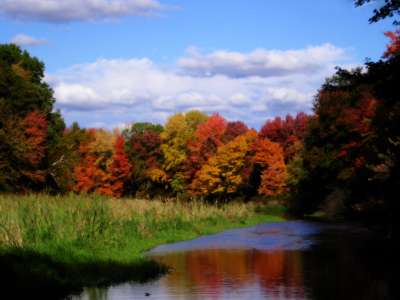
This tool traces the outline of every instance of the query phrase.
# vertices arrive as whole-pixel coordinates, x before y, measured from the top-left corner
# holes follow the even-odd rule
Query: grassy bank
[[[92,286],[105,285],[128,280],[142,281],[154,278],[166,271],[163,267],[147,260],[143,256],[143,252],[159,244],[194,238],[200,235],[208,234],[235,227],[247,226],[262,222],[282,220],[279,216],[268,215],[254,203],[235,203],[219,205],[211,205],[200,202],[182,203],[171,201],[166,202],[131,199],[118,200],[95,197],[70,195],[62,197],[32,196],[0,196],[0,271],[2,283],[15,293],[44,293],[50,298],[60,297],[71,292],[78,292],[84,286]]]

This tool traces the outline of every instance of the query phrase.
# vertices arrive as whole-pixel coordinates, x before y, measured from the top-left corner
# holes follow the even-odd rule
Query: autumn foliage
[[[78,155],[74,167],[74,179],[73,190],[78,193],[94,193],[116,197],[132,194],[147,196],[158,194],[183,195],[188,197],[225,198],[254,195],[275,196],[283,194],[286,178],[284,156],[280,145],[261,138],[255,129],[249,130],[245,124],[239,121],[229,122],[217,113],[209,116],[197,111],[191,111],[186,113],[179,113],[170,117],[165,127],[149,123],[135,123],[121,134],[117,132],[110,132],[103,129],[76,130],[68,130],[67,134],[75,134],[74,140],[80,145],[76,148]]]
[[[397,55],[400,53],[400,31],[392,32],[389,31],[384,34],[391,40],[391,41],[389,45],[387,45],[387,50],[384,54],[385,57],[389,57]]]
[[[25,149],[25,159],[26,163],[24,169],[21,170],[22,174],[28,178],[32,181],[38,183],[42,183],[45,181],[46,173],[41,167],[40,165],[42,161],[46,154],[47,145],[46,140],[48,127],[46,118],[44,114],[36,111],[33,111],[26,116],[22,121],[21,124],[24,131]]]
[[[246,171],[251,162],[252,150],[252,146],[257,136],[257,132],[250,130],[224,145],[218,148],[216,155],[210,156],[208,160],[197,173],[191,185],[191,190],[194,195],[201,195],[205,196],[210,195],[226,196],[230,194],[235,194],[246,184],[249,179],[249,175]]]
[[[261,175],[261,183],[258,189],[259,194],[269,196],[273,196],[278,195],[284,192],[287,175],[284,159],[283,151],[280,145],[272,142],[266,139],[259,139],[254,146],[255,154],[253,158],[254,163],[259,164],[261,167],[262,172]]]
[[[84,162],[83,162],[74,168],[74,175],[76,182],[73,188],[75,192],[82,193],[89,193],[98,191],[102,186],[102,182],[106,175],[104,171],[99,168],[97,164],[96,157],[92,155],[86,155],[85,158]]]
[[[98,190],[99,193],[111,196],[120,197],[124,194],[124,188],[125,184],[131,173],[131,166],[125,153],[124,146],[125,148],[125,142],[123,137],[119,135],[115,141],[113,155],[110,163],[107,167],[107,177],[105,178],[103,186]]]
[[[224,145],[222,140],[227,126],[227,121],[218,114],[215,114],[210,117],[204,122],[199,124],[193,134],[193,136],[188,142],[188,154],[187,168],[188,172],[187,176],[191,180],[196,173],[207,160],[217,152],[218,147]]]
[[[209,200],[258,197],[285,199],[292,209],[301,213],[308,213],[327,208],[349,214],[368,212],[383,218],[391,212],[400,181],[399,161],[400,153],[400,106],[398,97],[400,84],[399,32],[387,32],[390,43],[382,59],[376,62],[366,62],[365,67],[352,70],[338,69],[332,77],[328,78],[315,95],[312,114],[299,113],[267,119],[258,132],[240,121],[228,120],[218,113],[208,114],[194,110],[171,115],[164,124],[134,123],[122,132],[96,128],[81,128],[75,122],[67,129],[59,112],[54,111],[53,92],[44,81],[44,64],[14,45],[0,45],[0,192],[22,192],[37,191],[95,193],[113,197],[136,196],[145,198],[174,196],[188,200],[198,197]]]
[[[48,125],[45,116],[41,112],[33,111],[26,116],[22,121],[22,125],[25,131],[25,141],[27,148],[26,158],[28,162],[34,166],[38,165],[43,158],[44,158],[47,145],[46,144],[46,140]]]
[[[76,192],[83,193],[89,193],[97,191],[102,185],[102,181],[105,177],[105,172],[100,168],[98,159],[96,153],[91,151],[91,144],[95,143],[96,137],[96,130],[90,130],[84,133],[88,136],[79,146],[79,151],[80,157],[79,162],[74,167],[74,173],[75,183],[72,189]]]
[[[126,141],[124,149],[125,149],[131,168],[130,182],[126,185],[128,191],[149,194],[156,188],[157,182],[161,182],[163,180],[158,176],[163,159],[163,153],[161,147],[162,142],[161,135],[163,128],[161,125],[156,125],[149,123],[134,123],[131,127],[125,130],[123,134]]]
[[[75,180],[74,191],[78,192],[89,193],[93,192],[104,195],[119,197],[124,194],[125,186],[131,175],[131,165],[125,152],[125,139],[117,132],[115,136],[103,130],[98,130],[92,129],[87,132],[88,137],[80,146],[79,150],[81,154],[80,162],[74,169],[74,174]]]
[[[288,114],[285,118],[277,117],[273,119],[266,122],[261,129],[259,135],[263,138],[268,139],[273,142],[280,144],[284,152],[285,160],[288,161],[297,153],[298,147],[298,143],[302,142],[309,119],[312,117],[304,113],[299,113],[294,117]]]

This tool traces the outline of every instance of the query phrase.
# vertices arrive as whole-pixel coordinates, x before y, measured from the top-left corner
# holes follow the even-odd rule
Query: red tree
[[[46,155],[47,146],[46,139],[47,135],[48,125],[45,115],[42,113],[37,111],[33,111],[26,116],[22,121],[22,126],[24,130],[24,140],[22,141],[25,145],[24,159],[26,163],[21,171],[22,174],[31,180],[36,183],[44,183],[46,176],[46,172],[42,169],[40,165],[43,159]]]
[[[106,174],[97,164],[97,160],[95,156],[91,154],[86,155],[84,160],[81,164],[77,165],[74,169],[74,176],[76,182],[73,189],[75,192],[82,193],[89,193],[96,192],[100,187],[101,189],[105,176],[106,178]]]
[[[28,148],[28,152],[26,154],[26,158],[30,164],[34,166],[38,165],[45,155],[46,149],[47,149],[46,140],[48,126],[45,115],[39,112],[35,111],[30,113],[24,118],[23,122],[23,126],[25,129],[25,136],[26,138],[25,143]]]
[[[284,151],[285,159],[287,161],[291,159],[296,153],[297,143],[302,141],[308,121],[312,117],[302,112],[300,112],[294,117],[287,115],[284,119],[277,117],[272,120],[267,121],[261,129],[259,134],[261,138],[268,139],[273,142],[280,144]]]
[[[188,166],[188,174],[189,178],[193,178],[195,174],[208,159],[210,157],[215,154],[219,146],[223,145],[223,138],[225,131],[227,127],[227,121],[222,117],[218,114],[214,114],[204,122],[199,125],[194,133],[194,138],[188,142],[189,155]]]
[[[98,158],[95,154],[90,151],[91,145],[95,140],[96,130],[94,129],[90,129],[85,132],[85,137],[80,141],[79,150],[80,161],[74,168],[74,172],[75,184],[73,188],[74,191],[80,193],[88,193],[95,192],[101,185],[102,181],[105,176],[105,172],[100,168],[97,162]]]
[[[372,121],[375,115],[378,102],[377,100],[371,97],[365,97],[360,100],[357,106],[343,109],[337,118],[337,125],[338,130],[346,130],[349,139],[345,142],[342,138],[342,145],[338,147],[339,151],[337,155],[338,158],[347,157],[352,151],[353,161],[351,164],[355,170],[364,167],[365,161],[365,157],[360,151],[363,145],[366,136],[372,133]]]
[[[233,121],[227,123],[226,129],[224,133],[223,139],[224,143],[228,143],[229,142],[235,138],[247,132],[248,131],[248,127],[243,122],[239,121]]]
[[[131,166],[126,155],[124,150],[125,142],[124,138],[120,134],[116,139],[114,146],[114,152],[112,157],[112,161],[107,170],[107,174],[106,179],[102,187],[98,191],[98,193],[116,197],[122,197],[124,190],[124,186],[131,173]]]

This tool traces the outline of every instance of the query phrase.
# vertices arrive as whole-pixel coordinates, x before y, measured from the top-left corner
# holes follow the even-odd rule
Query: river
[[[145,284],[127,283],[107,288],[97,288],[85,289],[81,295],[72,299],[89,300],[156,299],[253,299],[375,299],[391,299],[389,293],[389,274],[382,261],[382,254],[376,251],[375,243],[371,238],[371,233],[364,228],[353,225],[336,225],[302,221],[288,221],[275,223],[261,224],[253,227],[226,231],[218,234],[200,237],[194,240],[159,246],[148,253],[149,257],[170,267],[171,271],[160,279]]]

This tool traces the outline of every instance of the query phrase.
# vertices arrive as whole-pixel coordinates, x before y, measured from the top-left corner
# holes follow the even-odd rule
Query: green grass
[[[200,235],[209,234],[236,227],[248,226],[263,222],[281,221],[282,217],[269,215],[254,203],[236,203],[213,205],[197,202],[184,203],[175,201],[155,201],[132,199],[109,199],[93,196],[77,196],[72,194],[68,196],[53,197],[42,195],[16,196],[0,196],[0,274],[3,285],[16,292],[21,291],[30,295],[37,293],[44,294],[50,298],[62,297],[71,292],[79,292],[83,286],[92,286],[107,285],[128,280],[143,281],[157,277],[165,272],[166,268],[144,258],[144,252],[160,244],[195,238]]]

